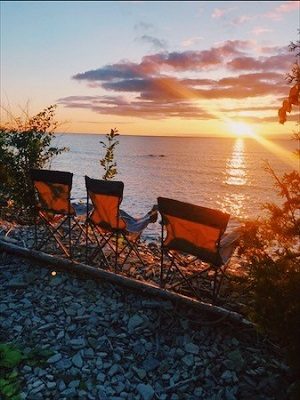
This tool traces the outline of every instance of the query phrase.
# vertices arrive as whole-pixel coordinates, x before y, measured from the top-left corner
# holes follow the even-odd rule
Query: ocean
[[[167,197],[228,212],[231,216],[230,227],[234,226],[241,220],[248,218],[256,218],[263,214],[262,204],[266,202],[281,202],[274,189],[274,180],[264,168],[266,160],[279,176],[291,169],[289,165],[279,155],[251,138],[159,137],[126,136],[119,135],[119,143],[115,152],[118,174],[115,180],[122,180],[125,185],[123,202],[121,208],[134,216],[142,216],[152,208],[158,196]],[[69,171],[73,173],[72,202],[85,202],[86,196],[84,176],[101,179],[104,171],[99,162],[105,153],[99,141],[104,139],[104,135],[76,134],[62,134],[56,136],[55,144],[59,146],[67,146],[69,151],[58,156],[52,161],[51,169]],[[288,138],[272,140],[273,147],[290,151],[290,157],[297,144]],[[156,238],[160,231],[159,224],[151,224],[145,233],[148,238]]]

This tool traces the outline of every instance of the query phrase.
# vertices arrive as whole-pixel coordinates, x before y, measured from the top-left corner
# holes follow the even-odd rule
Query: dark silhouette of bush
[[[34,201],[34,193],[32,183],[30,177],[30,169],[48,167],[53,157],[68,149],[64,148],[59,148],[52,145],[55,131],[59,124],[55,119],[55,115],[56,105],[50,105],[35,116],[31,117],[25,111],[21,117],[11,117],[9,122],[0,126],[0,196],[2,205],[6,203],[13,205],[17,213],[14,214],[16,218],[21,217],[27,217],[30,215]]]

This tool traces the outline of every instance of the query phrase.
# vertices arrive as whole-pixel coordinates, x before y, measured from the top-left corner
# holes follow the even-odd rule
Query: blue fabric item
[[[150,212],[149,212],[144,216],[140,218],[135,218],[131,216],[123,210],[120,209],[120,216],[122,220],[126,223],[126,229],[129,233],[138,234],[142,232],[148,225],[149,223],[153,223],[156,222],[158,214],[157,212],[157,208],[155,205]]]

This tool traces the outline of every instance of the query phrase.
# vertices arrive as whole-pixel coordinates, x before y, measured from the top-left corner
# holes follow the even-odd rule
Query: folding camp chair
[[[174,289],[185,285],[197,298],[201,297],[201,290],[195,288],[195,283],[201,278],[202,283],[208,279],[212,290],[208,291],[214,302],[217,299],[228,262],[234,251],[240,234],[236,232],[228,238],[224,235],[230,216],[230,215],[217,210],[198,206],[171,199],[158,197],[158,209],[162,217],[161,250],[161,286],[163,287],[176,276],[175,271],[179,277],[175,284],[170,286],[169,289]],[[169,258],[169,265],[164,263],[165,255]]]
[[[109,181],[92,179],[87,176],[85,178],[87,193],[86,242],[86,257],[87,261],[92,262],[100,252],[100,264],[108,268],[109,264],[105,250],[110,249],[114,256],[114,265],[116,272],[119,264],[121,270],[133,251],[143,266],[144,264],[137,245],[140,238],[141,234],[150,222],[155,222],[157,218],[157,210],[153,209],[141,219],[135,219],[119,208],[123,198],[124,183],[119,181]],[[90,256],[88,255],[89,247],[90,235],[88,231],[89,226],[96,243],[96,247]],[[89,199],[91,199],[93,209],[90,212]],[[122,257],[122,262],[118,263]]]
[[[54,239],[57,248],[60,248],[66,256],[72,258],[72,232],[76,226],[79,228],[79,234],[76,239],[76,244],[84,231],[77,220],[75,219],[76,215],[75,211],[71,204],[70,196],[73,174],[69,172],[47,170],[31,169],[31,176],[36,194],[35,215],[35,231],[34,246],[37,250],[41,250],[45,246],[50,243],[50,239]]]

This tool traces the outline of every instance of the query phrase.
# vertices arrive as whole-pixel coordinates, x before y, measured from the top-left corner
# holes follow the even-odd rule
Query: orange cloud
[[[292,61],[290,54],[284,54],[281,48],[275,46],[260,49],[262,56],[255,57],[250,53],[257,49],[255,43],[247,41],[227,41],[209,49],[200,51],[165,52],[148,55],[142,58],[141,63],[135,63],[128,61],[113,64],[76,74],[73,79],[77,81],[84,81],[95,90],[101,90],[105,95],[87,96],[70,96],[59,99],[58,102],[66,107],[87,109],[100,114],[159,119],[178,117],[185,119],[199,119],[204,120],[213,119],[218,112],[214,102],[219,100],[240,102],[245,99],[245,105],[243,111],[253,111],[253,106],[247,108],[247,99],[258,99],[257,107],[266,107],[265,103],[260,105],[259,101],[266,96],[274,95],[274,100],[283,98],[286,93],[286,85],[283,78]],[[208,74],[210,70],[221,71],[224,76],[218,79],[210,79]],[[238,111],[238,104],[230,112]],[[217,113],[208,112],[206,107],[210,110],[217,110]],[[271,107],[270,112],[274,109],[276,120],[276,107]],[[224,106],[219,108],[219,112],[223,112]],[[261,112],[266,112],[267,108],[261,108]],[[211,107],[206,105],[211,101]],[[254,118],[268,118],[263,116]],[[232,76],[233,71],[236,75]]]

